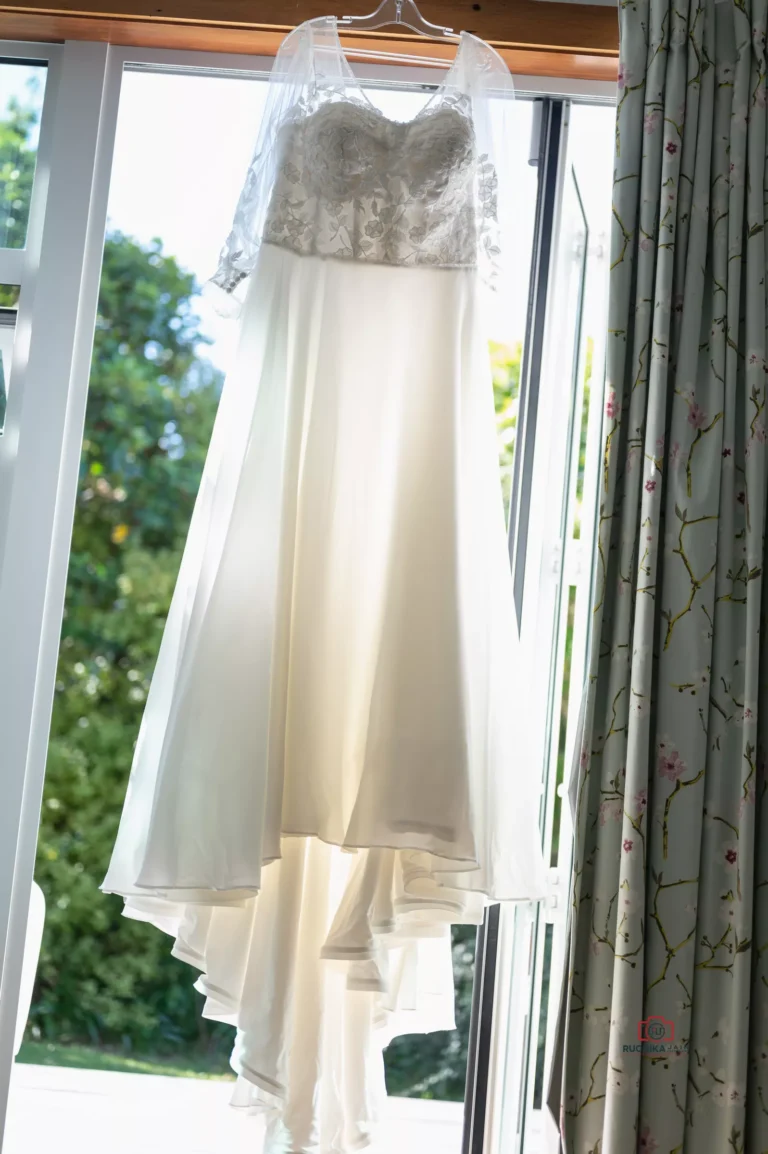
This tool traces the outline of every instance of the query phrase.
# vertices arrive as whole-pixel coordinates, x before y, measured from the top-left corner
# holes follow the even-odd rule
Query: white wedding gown
[[[363,94],[342,52],[334,19],[305,23],[287,38],[275,65],[264,125],[215,283],[231,301],[248,275],[236,366],[226,383],[137,747],[118,840],[103,889],[125,896],[127,915],[148,920],[175,937],[174,953],[200,969],[206,1015],[236,1025],[237,1102],[269,1110],[268,1151],[338,1154],[368,1145],[384,1092],[382,1048],[396,1033],[453,1028],[450,925],[481,922],[487,901],[533,899],[544,891],[538,829],[538,773],[526,760],[520,724],[525,708],[499,482],[487,337],[486,271],[498,253],[498,158],[492,154],[491,103],[510,94],[507,70],[491,48],[465,35],[451,70],[419,116],[404,124],[387,120]]]

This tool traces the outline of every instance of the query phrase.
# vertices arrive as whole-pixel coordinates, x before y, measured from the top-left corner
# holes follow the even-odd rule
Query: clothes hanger
[[[339,21],[339,25],[358,31],[370,31],[394,24],[406,28],[422,36],[441,39],[459,40],[459,38],[452,28],[435,25],[424,19],[414,0],[383,0],[373,13],[362,16],[344,16]]]

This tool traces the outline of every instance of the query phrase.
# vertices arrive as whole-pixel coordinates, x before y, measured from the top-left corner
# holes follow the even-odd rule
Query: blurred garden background
[[[199,284],[157,240],[146,244],[113,229],[106,242],[40,833],[36,876],[47,902],[46,928],[34,999],[21,1061],[141,1072],[226,1077],[233,1030],[201,1019],[202,998],[193,990],[195,972],[169,955],[170,940],[150,926],[121,917],[122,901],[99,892],[115,838],[137,734],[222,386],[222,372],[210,361],[196,308]],[[454,928],[457,1031],[395,1039],[385,1054],[390,1094],[457,1100],[463,1099],[471,998],[475,930],[471,927]],[[26,99],[8,99],[0,124],[0,204],[7,245],[24,232],[35,162],[37,94],[32,83]],[[503,492],[508,496],[513,460],[521,347],[491,346]],[[12,285],[0,290],[0,306],[16,304]]]

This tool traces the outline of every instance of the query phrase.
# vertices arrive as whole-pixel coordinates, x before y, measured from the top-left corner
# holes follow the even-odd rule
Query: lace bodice
[[[443,107],[403,125],[386,120],[375,109],[344,101],[322,105],[314,114],[284,127],[284,156],[269,205],[263,239],[299,253],[396,264],[424,264],[457,267],[477,265],[478,241],[485,207],[493,218],[493,179],[489,175],[479,189],[477,178],[482,170],[475,157],[472,122],[459,105]]]
[[[275,67],[259,143],[237,207],[234,224],[212,282],[230,294],[252,269],[259,245],[264,242],[287,248],[299,254],[399,265],[471,269],[480,265],[491,280],[499,251],[497,158],[491,155],[489,96],[510,97],[509,72],[491,48],[472,37],[463,36],[454,64],[420,114],[406,123],[390,120],[372,104],[354,76],[341,48],[335,19],[325,18],[304,24],[287,38]]]

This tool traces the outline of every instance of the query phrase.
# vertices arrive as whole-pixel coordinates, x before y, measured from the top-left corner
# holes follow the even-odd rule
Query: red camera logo
[[[651,1016],[638,1022],[638,1041],[643,1042],[653,1042],[658,1043],[663,1041],[674,1042],[674,1023],[661,1016]]]

